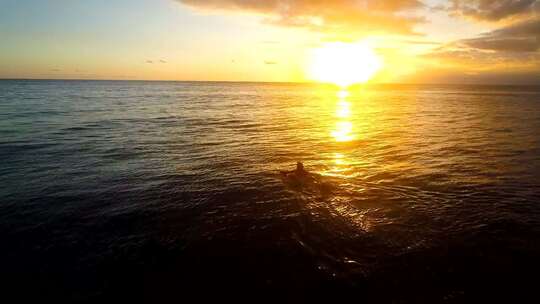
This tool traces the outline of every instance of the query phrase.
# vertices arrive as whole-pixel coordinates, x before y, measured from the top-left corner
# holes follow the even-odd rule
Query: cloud
[[[493,31],[482,35],[476,38],[461,40],[460,42],[465,45],[472,48],[506,52],[537,52],[540,48],[540,17],[519,22]]]
[[[493,31],[493,35],[518,37],[531,36],[540,36],[540,16],[533,18],[508,26]]]
[[[423,56],[441,68],[455,69],[465,72],[475,72],[483,77],[487,74],[494,73],[501,75],[508,74],[537,75],[529,79],[533,82],[537,81],[540,74],[540,16],[531,19],[517,22],[483,34],[471,39],[463,39],[442,46]]]
[[[451,65],[456,64],[462,64],[469,67],[482,67],[482,69],[490,69],[495,67],[495,65],[506,65],[507,67],[516,66],[527,66],[540,63],[540,54],[533,52],[499,52],[486,50],[475,48],[445,46],[425,55],[425,57],[437,59],[443,62]]]
[[[540,5],[538,0],[452,0],[448,10],[455,14],[473,18],[485,21],[499,21],[507,18],[528,15],[540,10]]]
[[[467,45],[474,48],[498,51],[519,52],[532,52],[537,51],[540,47],[540,41],[536,39],[522,38],[492,38],[488,37],[486,38],[479,38],[464,40],[463,42]]]
[[[421,77],[415,80],[419,82],[462,83],[488,83],[511,84],[540,84],[540,54],[528,52],[500,52],[469,48],[453,48],[447,47],[428,54],[423,57],[428,60],[423,67]]]
[[[160,63],[165,64],[167,63],[167,61],[163,59],[158,59],[160,60],[146,60],[145,62],[148,64]]]
[[[397,41],[408,44],[417,45],[441,45],[441,42],[434,41],[420,40],[402,39]]]
[[[258,1],[250,0],[175,0],[196,9],[211,11],[245,12],[263,15],[266,22],[283,26],[308,28],[315,31],[326,32],[346,31],[347,33],[364,34],[376,32],[386,32],[404,34],[413,34],[415,25],[424,19],[413,15],[414,11],[425,6],[418,0],[390,0],[386,1],[374,0],[336,0],[332,1],[316,0],[262,0]]]
[[[277,63],[278,62],[274,61],[267,60],[263,62],[267,65],[276,65]]]
[[[462,73],[470,73],[471,78],[489,80],[490,75],[498,75],[492,81],[508,83],[514,82],[529,83],[540,83],[540,18],[534,18],[529,20],[521,21],[514,24],[505,26],[472,39],[463,39],[442,46],[424,56],[433,66],[442,70],[447,69]]]
[[[529,71],[492,71],[488,73],[478,72],[463,72],[462,70],[437,68],[423,70],[423,73],[414,75],[407,79],[408,82],[418,83],[449,84],[495,84],[518,85],[536,85],[540,84],[540,71],[531,70]]]

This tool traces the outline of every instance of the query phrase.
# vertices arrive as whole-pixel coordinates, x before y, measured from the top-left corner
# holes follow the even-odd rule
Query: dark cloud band
[[[533,13],[539,9],[540,7],[538,0],[452,0],[449,10],[457,14],[482,20],[491,21],[498,21],[507,18],[522,15],[527,15]]]

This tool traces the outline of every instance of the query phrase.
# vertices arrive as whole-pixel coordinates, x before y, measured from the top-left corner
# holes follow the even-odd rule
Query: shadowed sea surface
[[[455,303],[499,300],[538,303],[537,282],[540,265],[540,87],[484,86],[388,85],[352,89],[344,93],[331,86],[290,84],[248,83],[0,80],[0,289],[3,295],[25,300],[88,302],[110,299],[141,302],[186,301],[192,296],[254,302],[299,302],[348,299],[368,303]],[[291,170],[301,160],[318,182],[306,184],[284,177],[279,170]]]

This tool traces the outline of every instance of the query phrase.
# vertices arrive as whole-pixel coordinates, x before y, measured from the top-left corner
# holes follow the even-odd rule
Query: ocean
[[[308,84],[188,82],[1,80],[0,87],[0,261],[2,294],[21,300],[88,302],[107,300],[155,302],[217,299],[256,302],[354,301],[369,303],[454,303],[502,300],[519,303],[538,300],[535,278],[540,271],[540,86],[383,85],[352,88],[346,92],[331,86]],[[293,170],[300,161],[316,182],[304,183],[280,171]]]

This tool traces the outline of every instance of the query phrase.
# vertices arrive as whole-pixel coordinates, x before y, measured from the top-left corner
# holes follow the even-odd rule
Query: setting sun
[[[382,66],[382,61],[372,48],[365,42],[351,44],[347,43],[329,43],[320,48],[313,50],[309,68],[309,77],[316,81],[336,84],[345,87],[357,83],[364,83],[373,77]]]
[[[270,302],[344,302],[351,299],[368,303],[425,303],[526,302],[539,297],[533,278],[540,270],[540,0],[121,0],[114,1],[0,0],[0,243],[1,295],[5,302],[105,302],[110,299],[141,303],[186,301],[252,303],[255,298]]]

